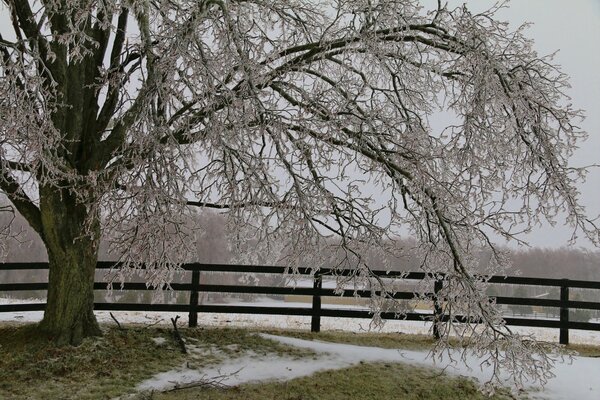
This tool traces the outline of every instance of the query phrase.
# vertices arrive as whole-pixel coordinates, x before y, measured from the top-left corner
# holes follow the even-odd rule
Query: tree
[[[515,339],[481,289],[480,279],[471,273],[477,262],[474,253],[492,245],[495,236],[519,240],[518,233],[543,219],[553,219],[563,212],[575,229],[598,243],[598,231],[579,204],[576,186],[584,171],[567,165],[574,146],[584,135],[575,124],[582,114],[569,106],[563,93],[568,81],[549,57],[539,57],[520,27],[514,31],[494,17],[497,8],[475,15],[466,8],[423,10],[416,1],[204,0],[76,0],[32,1],[3,0],[3,13],[13,32],[2,32],[0,74],[1,189],[46,244],[50,267],[47,307],[39,328],[61,343],[79,343],[85,336],[101,334],[93,314],[92,279],[101,235],[125,266],[134,268],[146,263],[150,285],[161,285],[185,258],[195,230],[183,224],[195,206],[226,210],[241,243],[284,243],[289,265],[318,252],[319,246],[332,246],[330,235],[337,237],[337,268],[350,268],[374,286],[385,284],[369,275],[370,267],[361,256],[363,249],[383,245],[407,230],[418,242],[422,269],[448,273],[446,311],[482,320],[482,329],[468,330],[481,351],[506,350],[494,362],[517,369],[516,377],[539,373],[536,362],[527,356],[536,345]],[[434,131],[428,122],[440,110],[450,113],[454,122],[441,132]],[[489,263],[490,271],[504,263],[503,253],[495,251]],[[390,245],[387,250],[396,254],[402,250]]]

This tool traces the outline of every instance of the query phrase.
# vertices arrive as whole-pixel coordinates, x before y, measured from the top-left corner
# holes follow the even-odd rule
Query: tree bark
[[[95,268],[97,261],[100,232],[98,215],[90,215],[84,204],[77,200],[75,196],[67,190],[62,190],[55,187],[41,187],[40,192],[40,207],[43,230],[43,239],[48,253],[49,265],[49,280],[47,302],[43,320],[40,324],[41,331],[59,345],[78,345],[85,337],[102,335],[93,312],[94,294],[93,289]]]

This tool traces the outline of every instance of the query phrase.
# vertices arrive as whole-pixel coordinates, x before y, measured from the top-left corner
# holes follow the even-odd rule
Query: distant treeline
[[[546,248],[512,250],[513,268],[506,273],[513,276],[518,273],[523,276],[554,278],[565,278],[587,280],[600,280],[600,252],[571,248],[550,249]],[[217,213],[205,212],[198,215],[198,221],[209,234],[201,235],[191,247],[195,248],[196,254],[189,255],[191,260],[204,263],[234,263],[237,258],[235,247],[225,231],[225,217]],[[15,231],[22,230],[19,240],[13,240],[7,245],[5,261],[31,262],[47,260],[46,252],[37,234],[30,228],[22,217],[17,216],[13,225]],[[0,282],[33,282],[45,280],[47,271],[0,271]],[[419,270],[419,261],[409,254],[391,265],[392,269],[411,271]],[[229,284],[239,283],[244,278],[228,274],[208,276],[206,283],[211,282]],[[555,297],[555,293],[545,294],[532,286],[517,294],[519,296],[544,296]],[[277,255],[265,256],[257,255],[256,259],[262,264],[277,264]],[[366,257],[374,268],[380,268],[379,260],[382,256],[374,252]],[[496,286],[493,295],[516,295],[511,292],[515,289],[505,290],[500,286]],[[110,260],[115,258],[107,253],[106,246],[101,245],[100,260]],[[0,213],[0,226],[8,222],[9,215]],[[187,281],[189,277],[182,275],[176,275],[175,280]],[[43,295],[43,293],[20,294],[18,297],[29,297],[33,295]],[[400,241],[399,245],[410,248],[410,241]],[[178,302],[186,302],[185,298],[179,298]],[[7,293],[0,293],[0,297],[10,295]],[[486,258],[485,253],[481,254],[482,259]],[[139,294],[148,297],[152,294]],[[99,275],[98,280],[103,278]]]

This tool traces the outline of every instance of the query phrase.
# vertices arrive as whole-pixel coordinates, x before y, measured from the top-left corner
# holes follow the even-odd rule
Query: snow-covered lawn
[[[274,379],[285,380],[308,375],[321,370],[345,368],[361,362],[403,362],[422,366],[444,368],[449,373],[477,378],[481,382],[488,381],[491,371],[479,367],[481,361],[473,357],[467,358],[467,363],[452,364],[445,360],[434,363],[426,351],[396,350],[312,341],[269,335],[263,336],[289,345],[313,350],[320,356],[315,359],[291,359],[279,356],[261,357],[250,355],[228,360],[221,364],[197,370],[182,366],[172,371],[160,374],[139,384],[138,390],[163,389],[176,384],[182,384],[222,376],[224,384],[235,385],[248,382]],[[583,399],[600,400],[600,358],[576,357],[572,364],[558,363],[554,372],[557,376],[550,380],[544,389],[530,387],[530,397],[544,399]],[[310,317],[293,316],[205,313],[198,316],[198,324],[206,326],[230,326],[262,328],[310,329]],[[170,319],[178,313],[154,312],[112,312],[123,323],[154,324],[170,324]],[[339,330],[359,332],[369,330],[369,320],[322,317],[321,330]],[[429,334],[430,323],[411,321],[389,321],[381,328],[381,332],[395,332]],[[42,317],[42,311],[0,313],[0,321],[39,321]],[[600,344],[600,332],[574,331],[570,331],[571,341],[575,343]],[[558,329],[526,328],[514,328],[520,332],[533,334],[541,340],[558,341]],[[272,307],[290,306],[307,307],[305,303],[287,303],[264,299],[251,304]],[[96,315],[101,323],[115,323],[107,311],[97,311]],[[0,304],[41,302],[41,300],[13,300],[0,298]],[[187,324],[187,315],[182,315],[181,324]],[[505,380],[510,381],[510,377],[506,375]],[[241,305],[249,303],[234,303]]]
[[[480,368],[481,360],[468,355],[465,363],[451,363],[448,358],[434,361],[426,351],[400,350],[303,340],[289,337],[261,334],[265,338],[277,341],[284,344],[311,350],[320,355],[317,359],[291,359],[278,356],[263,358],[248,356],[228,360],[224,363],[207,368],[196,370],[183,366],[174,370],[158,374],[138,385],[137,389],[141,391],[164,390],[194,382],[215,380],[223,384],[232,386],[250,382],[274,380],[287,380],[312,374],[318,371],[345,368],[364,362],[395,362],[434,368],[444,368],[448,374],[475,378],[481,382],[485,382],[490,379],[491,373],[490,368]],[[558,363],[554,371],[556,377],[550,380],[545,387],[527,386],[528,396],[533,399],[572,400],[596,400],[600,398],[600,359],[580,357],[576,357],[572,363]],[[502,377],[510,386],[510,376],[506,375]],[[452,356],[459,357],[458,352]]]

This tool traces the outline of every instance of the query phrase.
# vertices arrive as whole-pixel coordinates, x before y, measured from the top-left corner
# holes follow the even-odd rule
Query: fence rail
[[[146,311],[185,312],[189,314],[189,327],[197,326],[199,313],[225,313],[311,316],[311,331],[319,332],[321,317],[364,318],[372,318],[372,314],[369,310],[329,308],[323,308],[321,298],[327,296],[370,297],[373,293],[369,290],[343,290],[341,293],[329,288],[323,288],[323,277],[335,275],[350,275],[352,271],[342,271],[322,268],[316,272],[310,268],[300,268],[297,273],[310,277],[314,283],[311,287],[251,286],[246,285],[202,284],[202,272],[220,272],[266,274],[283,274],[288,270],[284,267],[268,266],[190,263],[182,266],[183,270],[192,272],[190,283],[171,283],[171,290],[189,292],[189,304],[161,304],[115,303],[98,302],[94,304],[95,310],[118,311]],[[569,330],[579,330],[600,331],[600,323],[569,321],[569,310],[574,309],[600,310],[600,302],[578,301],[569,299],[569,289],[600,289],[600,282],[594,281],[504,276],[492,276],[488,282],[495,284],[524,285],[550,287],[558,287],[560,291],[560,299],[550,299],[498,296],[494,297],[496,304],[550,307],[559,308],[559,320],[505,317],[507,325],[531,327],[556,328],[560,330],[559,339],[560,344],[569,344]],[[233,293],[279,295],[295,295],[312,296],[312,307],[281,307],[199,304],[199,293]],[[400,316],[394,312],[381,312],[382,319],[402,319],[412,321],[447,321],[449,317],[443,314],[442,299],[437,296],[444,284],[444,274],[429,275],[422,272],[373,271],[374,274],[383,278],[397,278],[418,281],[430,278],[433,282],[433,292],[424,294],[430,295],[433,300],[433,313],[407,313]],[[48,282],[33,282],[31,283],[0,283],[0,292],[15,291],[48,290]],[[132,282],[108,284],[104,282],[95,282],[94,289],[153,290],[144,283]],[[48,270],[48,263],[0,263],[0,271],[21,270]],[[0,305],[0,312],[43,311],[46,303],[31,303],[29,304],[8,304]],[[390,299],[403,300],[415,299],[415,292],[399,291],[387,294]],[[111,262],[98,262],[97,269],[119,268],[119,264]],[[466,322],[459,316],[453,316],[457,322]],[[438,336],[440,332],[434,327],[434,335]],[[376,296],[382,294],[375,291]]]

